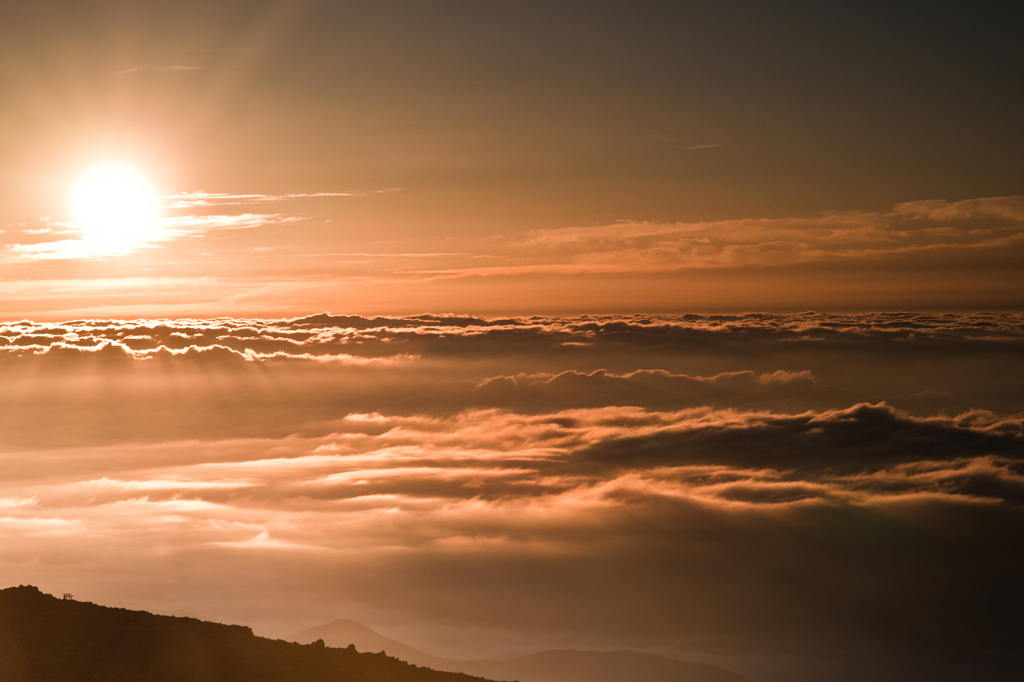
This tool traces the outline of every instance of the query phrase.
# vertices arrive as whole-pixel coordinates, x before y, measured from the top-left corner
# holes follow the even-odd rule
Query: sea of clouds
[[[299,319],[79,320],[59,324],[25,321],[0,324],[0,581],[112,600],[183,605],[213,617],[246,619],[277,635],[352,614],[472,631],[498,631],[620,646],[677,648],[681,655],[846,657],[893,656],[971,666],[1013,666],[1022,656],[1020,567],[1024,561],[1024,317],[1015,315],[803,314],[485,318],[436,315],[371,318],[323,314]]]

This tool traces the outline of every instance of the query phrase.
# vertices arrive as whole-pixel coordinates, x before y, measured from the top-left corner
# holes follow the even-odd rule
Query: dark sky
[[[473,2],[285,3],[33,3],[4,17],[5,115],[23,126],[5,126],[5,139],[32,149],[40,142],[140,146],[152,154],[169,153],[179,188],[322,191],[341,183],[417,186],[445,206],[456,192],[471,200],[472,220],[493,220],[482,208],[527,203],[522,219],[551,220],[557,207],[579,220],[682,220],[801,215],[829,210],[881,210],[901,201],[938,198],[952,200],[1015,194],[1021,183],[1021,133],[1015,117],[1021,103],[1022,58],[1013,4],[779,3],[477,3]],[[687,147],[721,144],[714,152],[687,154]],[[155,73],[173,66],[197,67],[195,71]]]

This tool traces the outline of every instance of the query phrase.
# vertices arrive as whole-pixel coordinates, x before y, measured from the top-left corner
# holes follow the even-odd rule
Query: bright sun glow
[[[158,193],[143,173],[130,165],[118,162],[105,162],[87,169],[74,182],[70,191],[70,205],[75,226],[81,229],[86,240],[113,249],[130,249],[147,241],[154,229],[158,211]]]

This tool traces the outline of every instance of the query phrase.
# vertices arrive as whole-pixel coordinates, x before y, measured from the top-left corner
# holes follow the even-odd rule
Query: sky
[[[11,317],[301,315],[331,310],[375,314],[439,311],[497,315],[542,313],[730,311],[1020,309],[1021,163],[1021,50],[1012,3],[868,3],[839,7],[808,3],[487,3],[419,2],[40,2],[4,8],[0,62],[0,230],[0,312]],[[161,197],[159,228],[114,253],[84,249],[67,198],[69,184],[89,166],[109,158],[133,164],[148,176]]]
[[[597,2],[34,2],[0,7],[0,586],[27,584],[98,603],[194,613],[278,638],[345,617],[433,654],[463,659],[523,655],[550,648],[632,649],[723,666],[755,682],[1012,679],[1021,664],[1024,384],[1024,74],[1018,10],[1009,3]]]

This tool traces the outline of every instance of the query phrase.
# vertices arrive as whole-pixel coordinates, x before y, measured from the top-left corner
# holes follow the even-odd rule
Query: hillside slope
[[[475,682],[470,676],[423,669],[383,655],[323,647],[323,643],[306,645],[256,637],[249,628],[105,607],[78,601],[58,599],[28,585],[0,590],[0,682],[81,682],[99,680],[107,682],[379,682]]]

